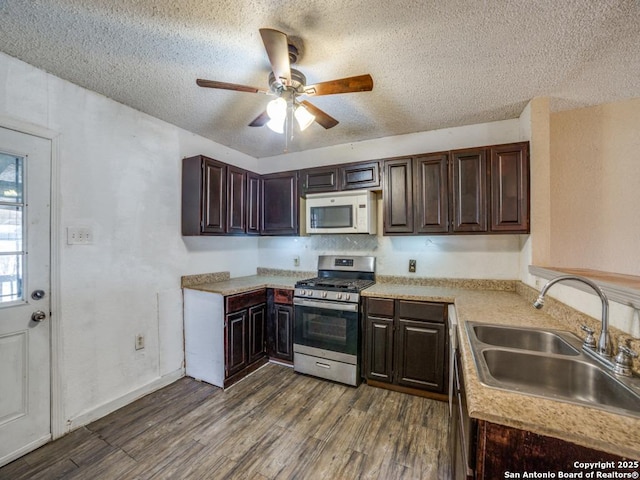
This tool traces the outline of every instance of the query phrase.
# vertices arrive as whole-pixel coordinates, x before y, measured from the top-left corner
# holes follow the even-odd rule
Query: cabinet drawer
[[[394,316],[394,299],[378,298],[368,298],[367,303],[367,315],[390,317]]]
[[[274,303],[282,304],[291,305],[293,300],[293,290],[283,289],[273,289],[274,297]]]
[[[266,302],[266,289],[260,289],[252,291],[225,297],[225,309],[226,313],[230,313],[262,303]]]
[[[399,318],[418,320],[422,320],[442,323],[446,320],[446,304],[440,303],[421,302],[415,301],[400,300],[398,303],[398,312]]]

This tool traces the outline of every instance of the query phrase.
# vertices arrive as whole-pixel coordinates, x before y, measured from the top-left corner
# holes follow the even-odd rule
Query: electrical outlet
[[[140,350],[145,348],[145,340],[143,335],[141,334],[137,334],[135,338],[135,348],[136,350]]]
[[[409,267],[408,271],[412,273],[415,273],[416,271],[416,260],[412,259],[410,259],[409,262]]]
[[[293,259],[293,263],[295,267],[300,266],[300,257],[298,256],[294,256]]]

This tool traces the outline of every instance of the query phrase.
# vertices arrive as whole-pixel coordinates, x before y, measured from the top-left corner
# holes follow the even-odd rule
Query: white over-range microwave
[[[376,234],[376,225],[377,211],[375,194],[367,190],[354,190],[350,191],[310,194],[306,195],[306,229],[308,234],[343,234],[347,233],[364,234]]]

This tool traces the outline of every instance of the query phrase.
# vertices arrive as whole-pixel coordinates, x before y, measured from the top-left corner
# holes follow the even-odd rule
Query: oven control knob
[[[322,292],[322,298],[326,298],[327,296],[327,292]]]
[[[308,296],[313,296],[313,291],[311,290],[310,289],[307,293]]]
[[[350,294],[346,294],[345,296],[345,300],[348,300],[346,301],[350,300]]]
[[[342,293],[338,293],[337,292],[336,297],[338,300],[342,299]]]

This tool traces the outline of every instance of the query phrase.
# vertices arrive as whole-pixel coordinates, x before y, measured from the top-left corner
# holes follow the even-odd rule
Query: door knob
[[[46,319],[46,313],[40,310],[36,310],[38,311],[33,312],[31,316],[31,320],[35,322],[41,322]]]

